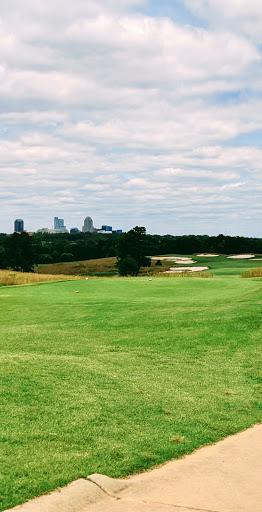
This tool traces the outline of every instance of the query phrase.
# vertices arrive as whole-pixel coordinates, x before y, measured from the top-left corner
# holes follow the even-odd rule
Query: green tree
[[[68,262],[73,261],[74,258],[72,253],[62,253],[61,256],[61,261],[64,262]]]
[[[116,266],[119,273],[122,276],[130,275],[131,276],[137,276],[139,272],[140,267],[139,267],[137,262],[129,255],[127,255],[127,256],[118,260]]]
[[[36,262],[36,258],[32,242],[32,238],[25,232],[20,233],[14,233],[9,237],[7,237],[6,242],[6,258],[9,268],[10,266],[13,270],[25,272],[32,272],[34,265]]]
[[[118,271],[120,275],[138,275],[140,268],[151,265],[151,259],[146,256],[146,230],[144,227],[140,227],[136,226],[136,227],[126,233],[121,234],[118,240],[116,247],[117,262],[116,265]]]

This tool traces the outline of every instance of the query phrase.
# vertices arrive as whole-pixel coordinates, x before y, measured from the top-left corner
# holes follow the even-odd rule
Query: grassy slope
[[[35,273],[40,274],[49,274],[81,275],[88,275],[104,273],[105,274],[112,275],[116,274],[115,264],[116,260],[115,256],[110,258],[103,258],[90,260],[80,261],[65,263],[55,263],[47,265],[40,265],[34,268]]]
[[[116,258],[105,258],[75,262],[65,263],[59,263],[39,266],[35,268],[35,272],[39,274],[48,274],[81,275],[95,275],[108,276],[116,274],[115,264],[116,262]],[[187,255],[193,258],[197,263],[194,265],[208,266],[212,274],[217,275],[239,275],[246,270],[262,266],[262,261],[240,260],[227,259],[226,255],[221,255],[217,257],[199,257],[195,255]],[[152,266],[149,268],[140,269],[142,274],[152,274],[165,271],[172,267],[177,267],[186,266],[186,264],[177,264],[167,261],[162,261],[162,267],[155,266],[155,261],[152,259]],[[187,265],[192,267],[192,264]]]
[[[36,273],[19,272],[10,270],[0,270],[0,286],[21,285],[36,283],[43,282],[55,281],[68,280],[73,280],[77,278],[69,275],[65,275],[59,274],[60,275],[50,274],[45,273],[41,275]]]
[[[199,257],[193,257],[197,262],[202,265],[206,264],[209,268],[211,273],[218,276],[225,276],[240,275],[244,270],[260,267],[262,266],[262,261],[256,261],[241,259],[236,260],[228,259],[226,255],[219,255],[221,256],[211,258]],[[257,256],[261,258],[261,255]]]
[[[98,471],[116,477],[136,472],[190,452],[200,446],[245,428],[261,420],[259,376],[262,289],[259,281],[219,277],[215,279],[176,279],[158,278],[149,283],[148,278],[92,280],[0,289],[1,312],[2,392],[3,409],[2,434],[2,510],[78,478]]]

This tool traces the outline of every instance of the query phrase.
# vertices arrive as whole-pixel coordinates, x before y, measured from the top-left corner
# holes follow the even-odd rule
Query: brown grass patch
[[[116,262],[116,257],[111,257],[109,258],[104,258],[88,260],[75,262],[61,263],[56,263],[43,266],[39,266],[35,267],[34,272],[38,274],[52,274],[61,275],[59,274],[68,275],[83,275],[101,273],[105,273],[116,272],[115,266]]]
[[[262,267],[257,267],[259,268],[255,268],[242,272],[241,277],[243,278],[247,278],[262,277]]]
[[[186,278],[184,277],[193,278],[213,278],[214,274],[209,273],[211,272],[203,271],[195,272],[187,271],[181,272],[167,273],[165,272],[166,268],[163,269],[159,271],[154,268],[151,267],[148,269],[145,268],[141,269],[140,275],[147,276],[161,277],[170,278]]]
[[[61,275],[48,274],[40,275],[42,274],[28,273],[18,272],[7,270],[0,270],[0,285],[21,285],[42,282],[56,281],[67,280],[73,280],[78,278],[74,277],[60,274]]]

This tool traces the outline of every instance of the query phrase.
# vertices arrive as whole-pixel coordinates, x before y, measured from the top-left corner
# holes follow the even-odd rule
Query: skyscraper
[[[14,232],[23,232],[24,230],[24,221],[21,219],[16,219],[14,222]]]
[[[82,232],[93,232],[94,228],[93,227],[93,221],[91,217],[86,217],[84,221],[84,224],[82,228]]]
[[[55,230],[59,230],[61,232],[65,232],[66,230],[66,226],[64,224],[64,219],[59,219],[58,217],[54,217],[54,228]]]

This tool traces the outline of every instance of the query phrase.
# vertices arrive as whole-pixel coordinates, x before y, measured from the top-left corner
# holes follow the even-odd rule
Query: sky
[[[262,19],[261,0],[138,0],[9,0],[1,3],[0,14],[0,232],[13,232],[15,218],[22,218],[29,232],[44,227],[52,228],[54,216],[64,219],[67,228],[82,227],[85,216],[91,216],[97,229],[103,224],[112,225],[114,229],[128,230],[137,225],[146,227],[148,233],[177,235],[190,234],[262,236]]]

